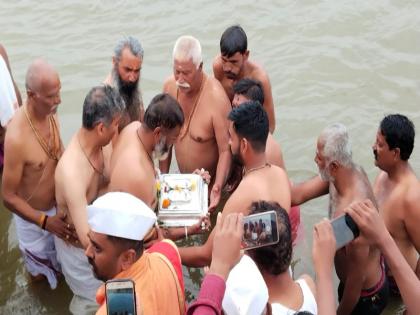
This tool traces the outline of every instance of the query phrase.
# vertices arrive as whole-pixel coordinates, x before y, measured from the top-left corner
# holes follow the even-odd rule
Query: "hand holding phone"
[[[243,218],[244,232],[242,244],[242,248],[245,250],[250,249],[276,244],[279,240],[278,230],[277,225],[277,216],[276,212],[272,210],[266,212],[250,215]]]
[[[347,214],[340,216],[331,221],[331,225],[332,225],[336,241],[336,248],[337,250],[343,247],[347,244],[354,239],[359,236],[359,229],[353,219]]]
[[[105,285],[106,295],[107,314],[110,315],[136,315],[136,306],[135,287],[134,282],[130,279],[116,279],[107,281]]]

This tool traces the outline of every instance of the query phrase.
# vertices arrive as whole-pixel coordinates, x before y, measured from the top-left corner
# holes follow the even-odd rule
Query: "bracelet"
[[[43,223],[45,219],[46,215],[45,213],[42,213],[40,219],[38,221],[38,225],[41,229],[43,224]]]
[[[185,235],[185,239],[189,238],[188,237],[188,231],[187,226],[184,226]]]
[[[44,220],[43,220],[41,228],[42,228],[44,231],[46,226],[47,220],[49,217],[48,215],[44,215]]]

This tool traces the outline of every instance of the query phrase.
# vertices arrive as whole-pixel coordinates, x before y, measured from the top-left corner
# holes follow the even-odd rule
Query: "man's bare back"
[[[156,177],[153,163],[145,148],[139,138],[137,133],[140,126],[140,122],[135,121],[126,126],[121,133],[114,148],[111,160],[110,182],[108,187],[108,191],[122,191],[130,193],[142,200],[154,210],[157,201],[156,196]]]
[[[185,121],[175,146],[176,157],[181,173],[192,173],[194,170],[203,168],[208,170],[214,181],[220,153],[228,151],[227,116],[230,110],[230,104],[219,82],[213,78],[204,75],[201,94],[191,96],[185,93],[178,92],[175,81],[173,76],[167,79],[164,85],[164,92],[166,92],[178,100],[183,110],[185,117]],[[194,111],[194,104],[196,107]]]

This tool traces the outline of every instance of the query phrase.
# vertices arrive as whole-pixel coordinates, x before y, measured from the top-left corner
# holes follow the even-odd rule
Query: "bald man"
[[[27,100],[25,104],[17,110],[8,126],[5,138],[5,155],[2,185],[2,193],[5,206],[14,213],[14,218],[20,247],[28,272],[37,279],[46,277],[52,289],[57,286],[57,276],[60,270],[56,257],[56,253],[52,233],[63,239],[74,237],[74,227],[64,221],[65,216],[56,212],[54,173],[63,149],[61,140],[56,112],[60,101],[60,90],[61,86],[58,74],[46,61],[39,59],[30,64],[26,77]]]

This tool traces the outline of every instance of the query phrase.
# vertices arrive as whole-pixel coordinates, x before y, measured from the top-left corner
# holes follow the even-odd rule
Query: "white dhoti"
[[[57,257],[60,264],[67,283],[75,296],[74,296],[70,306],[70,311],[74,314],[90,314],[95,313],[99,306],[96,301],[96,293],[98,289],[103,283],[95,278],[91,267],[85,254],[83,249],[68,244],[58,237],[54,237],[55,244],[57,252]]]
[[[61,270],[57,260],[57,257],[53,237],[51,233],[42,229],[34,223],[29,222],[14,214],[14,218],[17,234],[19,241],[19,247],[22,253],[27,271],[34,276],[43,275],[47,278],[51,288],[55,289],[57,285],[57,278]],[[57,210],[53,207],[50,211],[41,211],[50,216],[54,216]]]

